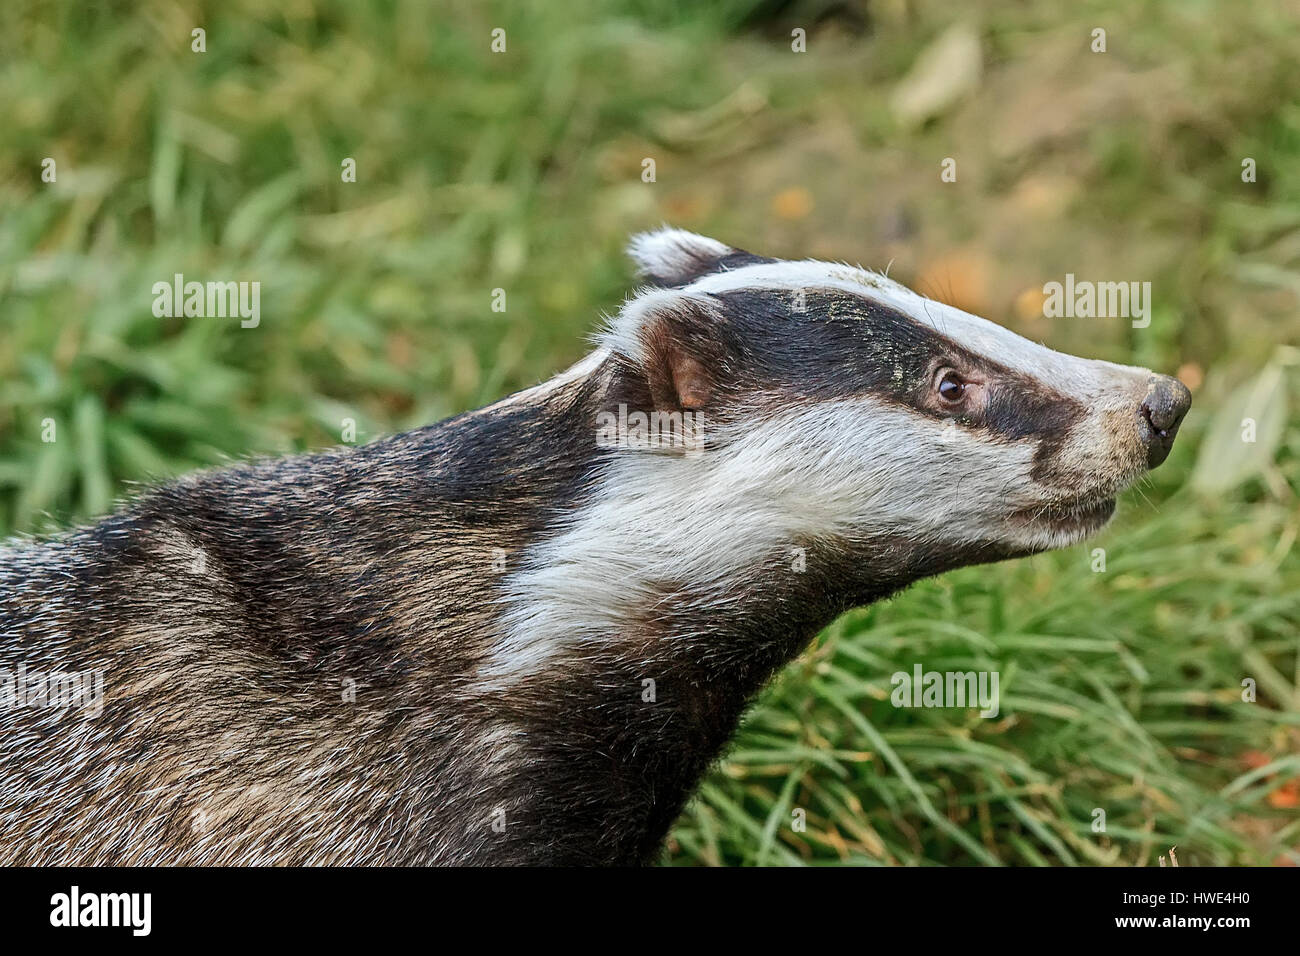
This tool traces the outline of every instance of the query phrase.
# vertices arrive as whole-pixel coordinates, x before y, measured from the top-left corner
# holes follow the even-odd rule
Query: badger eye
[[[937,388],[940,395],[945,401],[952,403],[958,402],[963,398],[967,384],[957,376],[955,372],[950,370],[943,373],[939,380]]]

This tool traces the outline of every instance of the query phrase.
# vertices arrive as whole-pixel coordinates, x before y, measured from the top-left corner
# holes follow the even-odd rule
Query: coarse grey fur
[[[920,319],[883,279],[830,264],[793,318],[780,283],[819,264],[785,264],[669,230],[639,238],[633,250],[653,288],[633,299],[590,359],[545,385],[445,422],[365,446],[204,472],[149,492],[93,526],[0,550],[0,671],[101,675],[103,708],[0,705],[0,862],[10,864],[221,864],[642,863],[654,860],[666,832],[759,688],[837,614],[949,568],[1024,554],[1076,540],[1108,519],[1115,493],[1165,453],[1186,407],[1186,390],[1150,373],[1044,353],[1054,375],[1036,375],[1034,346],[1012,366]],[[909,514],[906,492],[932,475],[873,471],[873,498],[856,500],[853,449],[867,431],[882,449],[906,447],[911,461],[926,447],[941,466],[978,453],[999,484],[941,482],[930,497],[952,520]],[[679,448],[609,449],[594,441],[602,414],[620,408],[705,413],[710,435],[697,459]],[[930,388],[940,363],[960,369],[972,399],[946,407]],[[1069,365],[1114,401],[1099,412],[1052,377]],[[756,465],[730,473],[729,456],[751,456]],[[1019,483],[1039,496],[1013,500]],[[792,574],[791,549],[807,558]],[[648,514],[619,511],[649,501]]]

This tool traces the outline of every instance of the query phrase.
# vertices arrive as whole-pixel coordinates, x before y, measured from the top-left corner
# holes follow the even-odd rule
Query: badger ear
[[[721,341],[718,335],[721,318],[716,303],[702,297],[685,295],[675,290],[655,290],[642,295],[627,304],[602,337],[603,344],[615,354],[640,385],[643,399],[651,409],[668,411],[701,409],[708,405],[718,387],[721,370],[724,366]]]
[[[633,235],[626,250],[636,266],[640,276],[656,285],[668,287],[685,285],[699,277],[723,269],[729,257],[736,255],[740,251],[713,239],[679,229],[665,227],[660,230]]]

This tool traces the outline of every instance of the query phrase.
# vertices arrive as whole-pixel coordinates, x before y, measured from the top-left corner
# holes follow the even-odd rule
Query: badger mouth
[[[1047,527],[1054,531],[1083,536],[1099,530],[1113,515],[1116,503],[1115,497],[1081,497],[1076,499],[1043,503],[1014,512],[1012,516],[1013,520],[1040,528]]]

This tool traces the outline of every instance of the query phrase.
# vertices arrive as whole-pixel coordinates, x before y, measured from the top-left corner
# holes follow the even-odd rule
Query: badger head
[[[1117,494],[1166,457],[1191,398],[1181,382],[1142,369],[1060,354],[952,307],[919,296],[886,277],[842,264],[763,258],[684,231],[666,230],[635,237],[629,249],[647,284],[611,319],[592,355],[538,390],[505,401],[502,412],[521,402],[554,403],[577,427],[529,434],[564,437],[565,459],[580,462],[581,485],[562,496],[561,514],[506,580],[503,631],[480,675],[492,687],[544,669],[570,653],[608,662],[626,650],[643,670],[654,655],[683,653],[712,661],[729,660],[752,678],[746,692],[843,609],[871,602],[918,579],[954,568],[1070,545],[1102,527],[1113,514]],[[591,448],[591,426],[597,431],[594,461],[569,443]],[[571,656],[563,672],[581,672]]]
[[[667,229],[635,237],[629,250],[648,286],[626,304],[602,337],[618,371],[609,401],[691,418],[703,440],[698,457],[627,453],[617,462],[623,478],[611,488],[651,488],[674,495],[671,517],[658,508],[652,537],[673,538],[665,527],[692,520],[723,535],[728,524],[750,547],[798,540],[829,542],[842,551],[893,545],[907,577],[1068,545],[1103,527],[1114,511],[1116,495],[1166,458],[1191,398],[1184,384],[1149,370],[1058,353],[981,318],[920,296],[884,276],[842,264],[763,258],[684,231]],[[709,546],[710,560],[725,563],[728,547]]]

